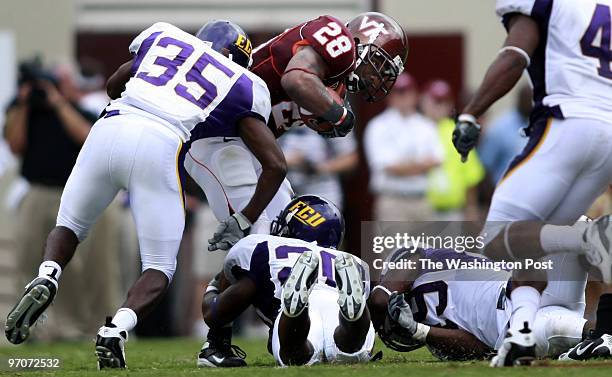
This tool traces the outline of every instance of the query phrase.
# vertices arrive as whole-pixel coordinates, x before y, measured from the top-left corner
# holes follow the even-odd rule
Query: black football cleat
[[[226,368],[245,367],[247,364],[244,359],[246,358],[246,353],[239,347],[231,344],[232,327],[226,327],[219,330],[211,329],[203,346],[198,355],[197,366],[201,368],[209,367]]]
[[[603,358],[612,358],[612,336],[608,334],[603,335],[598,337],[592,329],[587,338],[566,352],[559,356],[559,360],[566,361],[579,361]]]
[[[100,328],[96,338],[95,352],[98,360],[98,369],[111,368],[126,368],[125,351],[125,342],[127,342],[128,336],[127,331],[116,327],[111,321],[112,318],[110,316],[106,318],[106,324]]]
[[[8,341],[14,344],[19,344],[25,341],[29,337],[31,328],[36,322],[41,315],[52,302],[57,292],[57,283],[47,278],[38,277],[27,285],[24,293],[18,302],[8,314],[5,325],[5,334]]]
[[[497,355],[491,360],[490,367],[497,367],[531,366],[536,359],[535,344],[535,340],[527,322],[524,323],[524,328],[518,331],[508,330],[502,345],[497,351]]]

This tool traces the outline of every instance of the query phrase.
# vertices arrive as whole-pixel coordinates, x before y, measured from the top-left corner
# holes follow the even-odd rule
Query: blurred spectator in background
[[[375,212],[375,220],[400,221],[413,221],[432,220],[433,212],[425,197],[427,186],[427,174],[442,162],[443,152],[434,123],[430,120],[417,112],[419,95],[415,79],[406,72],[398,77],[392,92],[388,95],[388,108],[370,121],[365,131],[364,142],[365,151],[371,174],[370,189],[376,197]]]
[[[62,191],[81,148],[97,115],[86,111],[78,105],[79,93],[69,69],[61,68],[52,73],[44,70],[40,62],[34,61],[20,66],[20,77],[17,97],[8,106],[4,134],[12,152],[22,160],[20,175],[29,183],[29,188],[19,205],[16,224],[17,272],[16,292],[20,292],[37,270],[41,260],[43,247],[48,233],[55,225]],[[49,321],[56,325],[46,326],[50,333],[42,334],[42,338],[55,339],[76,339],[95,330],[100,324],[92,322],[94,308],[101,310],[108,307],[111,314],[120,288],[115,286],[119,280],[108,267],[115,260],[112,248],[105,249],[113,234],[108,228],[95,227],[88,242],[81,245],[70,268],[63,275],[69,282],[63,286],[64,293],[58,297],[49,314]],[[89,245],[97,245],[95,254]],[[87,295],[82,294],[83,287],[87,287]],[[84,298],[74,301],[74,296]]]
[[[438,220],[457,221],[467,220],[472,221],[479,219],[477,186],[485,176],[485,171],[475,151],[471,152],[466,163],[462,163],[452,143],[452,134],[456,124],[452,118],[454,107],[454,101],[452,89],[446,81],[440,80],[435,80],[426,85],[422,95],[421,106],[423,113],[437,124],[439,137],[444,153],[442,165],[434,169],[429,176],[429,184],[427,192],[427,198],[434,209]]]
[[[308,194],[316,194],[325,197],[342,209],[343,203],[342,190],[340,180],[340,174],[351,171],[356,168],[358,161],[357,148],[354,134],[351,133],[345,137],[328,139],[322,137],[316,132],[305,126],[303,127],[294,127],[280,139],[282,148],[285,155],[289,170],[287,177],[297,195]]]
[[[513,158],[521,152],[527,142],[527,138],[522,136],[520,132],[521,129],[528,126],[528,120],[532,107],[532,90],[528,85],[524,85],[519,89],[515,107],[502,115],[485,128],[478,147],[478,152],[490,178],[491,184],[497,184],[502,177]]]
[[[99,115],[108,104],[110,100],[106,93],[105,87],[104,66],[98,61],[92,58],[84,57],[79,60],[79,71],[77,77],[77,83],[78,87],[81,92],[81,96],[79,100],[79,105],[87,111]]]

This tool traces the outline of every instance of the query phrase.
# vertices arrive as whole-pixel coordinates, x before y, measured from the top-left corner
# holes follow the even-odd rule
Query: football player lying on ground
[[[249,235],[237,243],[225,257],[224,270],[218,282],[210,285],[204,299],[211,302],[203,316],[208,324],[218,327],[232,321],[250,305],[255,307],[260,318],[272,328],[268,349],[274,356],[279,365],[307,365],[325,361],[360,362],[369,360],[374,341],[374,332],[365,303],[368,295],[369,280],[367,267],[357,258],[335,249],[341,243],[344,232],[344,223],[341,213],[333,204],[318,196],[308,195],[295,198],[274,222],[271,235]],[[212,362],[226,366],[239,366],[243,364],[210,356],[203,350],[198,359],[198,366],[214,366]],[[219,293],[220,285],[227,287]]]
[[[268,126],[278,137],[291,127],[306,124],[326,137],[344,136],[353,129],[354,115],[346,98],[341,104],[333,97],[346,91],[358,93],[367,101],[381,100],[390,92],[398,75],[403,71],[408,52],[408,41],[402,28],[395,20],[383,14],[372,12],[357,15],[345,25],[333,16],[321,16],[290,28],[254,50],[252,71],[261,77],[270,89],[272,113]],[[286,179],[268,206],[255,223],[244,221],[234,234],[221,237],[221,232],[234,217],[240,217],[241,210],[254,191],[254,183],[259,173],[258,165],[240,140],[227,134],[212,138],[205,135],[193,143],[185,159],[185,168],[205,192],[216,218],[223,223],[210,241],[209,250],[228,249],[246,234],[269,233],[270,223],[285,207],[294,194],[289,183]],[[231,345],[231,328],[211,328],[202,351],[216,357],[210,359],[212,365],[224,366],[214,360],[227,360],[229,365],[245,365],[243,361],[233,355]],[[312,113],[305,122],[302,118],[305,112]],[[207,310],[205,300],[202,311]]]
[[[486,357],[495,349],[499,354],[493,358],[492,365],[498,366],[502,362],[506,366],[529,363],[534,359],[530,355],[540,357],[556,357],[562,354],[560,360],[581,360],[612,356],[612,295],[603,295],[600,300],[594,331],[589,332],[595,325],[584,319],[586,275],[584,266],[589,264],[578,262],[582,255],[587,261],[610,253],[610,245],[603,245],[597,233],[602,221],[608,221],[611,216],[606,216],[593,223],[580,222],[575,225],[555,228],[573,234],[576,239],[570,243],[571,235],[554,243],[541,242],[544,227],[557,227],[533,222],[520,222],[509,224],[486,248],[487,253],[506,260],[521,260],[518,250],[530,250],[529,259],[535,255],[565,254],[564,262],[550,270],[547,285],[546,275],[538,277],[538,271],[496,271],[492,269],[467,269],[436,271],[416,269],[384,270],[378,285],[373,288],[368,303],[374,325],[383,341],[391,348],[401,351],[410,351],[426,344],[437,356],[445,359],[460,360]],[[510,298],[511,291],[522,286],[534,287],[550,300],[537,307],[533,331],[525,329],[524,333],[534,344],[501,347],[507,335],[508,325],[517,308]],[[391,254],[387,261],[427,259],[444,262],[455,259],[462,262],[489,261],[480,254],[458,253],[453,250],[419,250],[414,255],[403,248]],[[591,341],[578,353],[570,348],[576,346],[587,334]],[[600,265],[596,264],[593,274],[601,274]],[[525,278],[543,280],[538,281],[525,281]]]
[[[57,224],[48,237],[38,275],[26,288],[25,292],[8,316],[5,327],[6,338],[15,345],[26,340],[34,323],[55,297],[60,276],[93,223],[121,189],[129,190],[131,208],[136,224],[143,272],[129,291],[125,303],[99,330],[95,345],[99,367],[125,367],[124,343],[139,319],[147,315],[162,298],[175,273],[177,255],[184,228],[184,204],[180,173],[181,152],[183,144],[197,128],[204,128],[213,133],[229,129],[242,136],[263,167],[260,182],[243,214],[249,221],[255,221],[274,195],[284,178],[286,167],[283,154],[265,123],[270,111],[269,93],[263,81],[246,69],[251,55],[240,48],[247,38],[241,28],[226,21],[210,21],[196,37],[166,23],[156,23],[136,37],[130,46],[134,59],[121,66],[108,82],[108,94],[113,100],[106,109],[106,115],[94,125],[82,149],[62,195]]]

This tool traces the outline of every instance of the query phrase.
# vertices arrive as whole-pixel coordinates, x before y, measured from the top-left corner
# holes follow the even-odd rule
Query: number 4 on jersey
[[[599,66],[598,71],[599,75],[608,79],[612,79],[612,71],[611,67],[612,57],[612,48],[611,44],[612,32],[612,14],[609,6],[600,4],[597,4],[593,17],[588,28],[580,41],[582,53],[586,56],[592,57],[599,60]],[[599,41],[599,45],[595,44]]]
[[[313,36],[320,44],[326,47],[326,50],[332,58],[335,58],[346,52],[350,51],[352,46],[351,41],[346,35],[341,35],[342,29],[338,23],[334,22],[330,22],[325,26],[324,26],[314,33]]]

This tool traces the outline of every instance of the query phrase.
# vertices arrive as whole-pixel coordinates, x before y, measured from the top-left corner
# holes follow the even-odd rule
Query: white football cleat
[[[611,222],[612,215],[607,215],[601,217],[590,223],[588,225],[583,235],[584,245],[584,253],[587,262],[600,271],[604,283],[608,284],[612,284],[612,220]]]
[[[527,321],[524,324],[524,328],[518,331],[508,330],[502,345],[497,351],[497,355],[491,360],[490,367],[530,366],[536,358],[535,349],[535,340],[531,330],[529,329]]]
[[[318,278],[318,272],[319,258],[317,254],[309,250],[302,253],[295,263],[289,276],[283,286],[282,291],[282,301],[283,313],[289,317],[296,317],[300,315],[308,305],[308,298]]]
[[[352,256],[343,252],[335,258],[335,277],[339,295],[338,302],[341,314],[347,321],[355,321],[359,319],[363,313],[365,306],[364,295],[364,285],[359,268]]]

